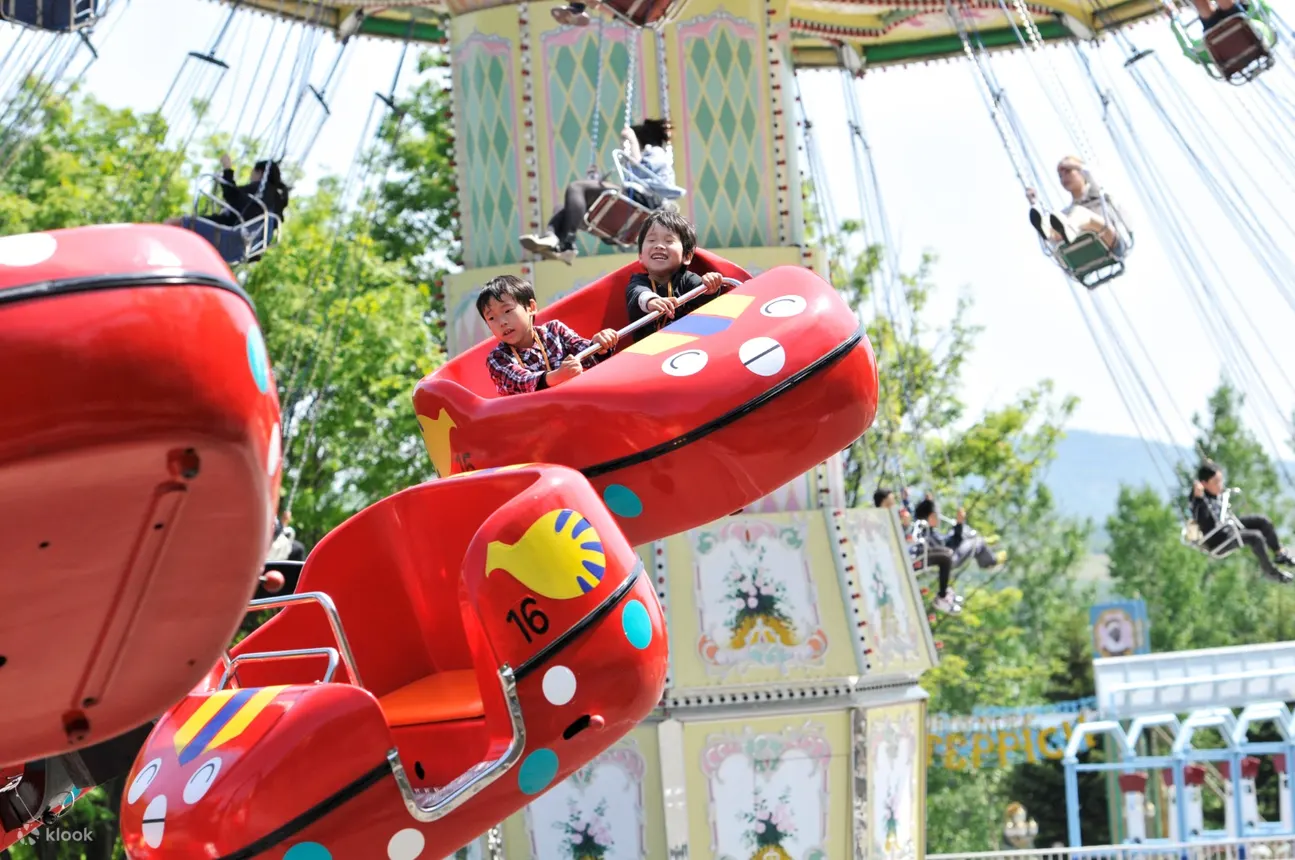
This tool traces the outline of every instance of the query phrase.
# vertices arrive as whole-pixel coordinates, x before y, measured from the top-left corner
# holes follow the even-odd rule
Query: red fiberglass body
[[[0,237],[0,538],[0,765],[28,762],[92,745],[149,722],[200,682],[232,637],[254,590],[269,541],[280,478],[279,403],[254,309],[209,243],[187,230],[126,224]]]
[[[269,599],[288,606],[235,648],[230,666],[218,665],[206,683],[160,719],[127,778],[121,817],[125,849],[134,860],[170,858],[445,858],[587,763],[651,713],[663,692],[668,652],[663,614],[653,585],[629,543],[588,482],[572,469],[545,465],[486,471],[412,487],[358,513],[323,539],[308,557],[295,595]]]
[[[713,270],[745,282],[632,345],[622,344],[613,358],[554,388],[524,395],[498,396],[485,361],[495,342],[485,341],[448,362],[420,383],[413,398],[430,457],[441,475],[526,461],[559,463],[579,470],[594,484],[631,542],[637,545],[700,526],[750,504],[852,443],[869,427],[875,415],[879,387],[875,358],[857,317],[835,290],[812,271],[799,267],[778,267],[754,278],[720,258],[698,250],[691,268],[699,273]],[[584,337],[605,327],[622,328],[627,322],[624,294],[629,278],[642,267],[636,261],[540,311],[538,321],[559,319]]]

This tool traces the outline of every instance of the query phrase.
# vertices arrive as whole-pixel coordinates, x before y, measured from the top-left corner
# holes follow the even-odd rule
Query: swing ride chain
[[[627,131],[631,129],[632,106],[635,87],[635,79],[638,32],[634,31],[628,31],[626,44],[627,50],[627,73],[625,93],[624,122],[624,127]]]
[[[605,18],[601,13],[598,17],[597,54],[597,65],[591,135],[591,159],[587,174],[588,178],[597,178],[599,170],[599,164],[601,112],[601,96],[603,77],[603,65],[602,60],[604,36]]]

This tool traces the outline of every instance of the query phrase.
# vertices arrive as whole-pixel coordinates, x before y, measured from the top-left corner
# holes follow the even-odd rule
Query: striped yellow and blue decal
[[[704,337],[720,333],[728,329],[754,300],[753,296],[729,293],[719,296],[695,311],[672,322],[661,330],[627,348],[624,352],[648,355],[657,355],[692,342]]]
[[[223,690],[212,694],[185,721],[175,733],[173,740],[180,764],[187,764],[205,752],[215,749],[242,734],[247,728],[287,686]]]

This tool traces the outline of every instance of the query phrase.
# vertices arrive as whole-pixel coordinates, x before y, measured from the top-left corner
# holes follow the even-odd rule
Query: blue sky
[[[973,410],[1001,404],[1043,377],[1054,379],[1058,391],[1082,398],[1073,427],[1132,435],[1136,432],[1084,324],[1073,290],[1041,252],[1026,219],[1026,202],[977,87],[972,64],[962,60],[869,73],[857,86],[894,238],[904,265],[912,267],[924,249],[937,251],[935,316],[948,316],[961,293],[973,296],[972,320],[985,328],[966,371],[962,396]],[[1043,56],[996,54],[991,64],[1039,151],[1044,182],[1055,182],[1054,162],[1063,154],[1084,152],[1073,129],[1082,128],[1105,186],[1124,206],[1139,240],[1125,276],[1101,289],[1114,290],[1134,329],[1125,335],[1150,386],[1162,379],[1170,397],[1155,391],[1170,427],[1150,434],[1186,442],[1190,435],[1170,404],[1189,417],[1218,380],[1219,362],[1202,329],[1152,224],[1157,213],[1139,198],[1104,129],[1093,92],[1068,49],[1046,50]],[[1173,183],[1172,191],[1204,238],[1199,248],[1225,264],[1232,290],[1231,307],[1244,309],[1272,351],[1271,360],[1251,334],[1242,345],[1261,366],[1283,414],[1295,407],[1295,390],[1282,376],[1295,358],[1294,314],[1197,178],[1121,67],[1118,49],[1108,44],[1102,52],[1147,151]],[[86,89],[110,104],[151,110],[161,103],[187,52],[207,48],[227,9],[202,0],[121,0],[100,33],[101,57],[86,76]],[[1273,147],[1253,144],[1255,126],[1273,116],[1273,94],[1213,82],[1180,55],[1165,23],[1155,22],[1130,31],[1138,46],[1153,48],[1214,137],[1214,147],[1255,183],[1246,198],[1271,197],[1260,216],[1284,248],[1295,233],[1283,220],[1295,201],[1289,150],[1269,162]],[[359,142],[375,91],[387,92],[399,55],[399,45],[364,40],[354,46],[340,71],[329,120],[307,166],[308,180],[325,172],[344,173]],[[823,158],[833,169],[836,210],[842,218],[857,214],[857,204],[840,85],[834,73],[810,72],[801,84]],[[252,55],[264,45],[282,46],[283,24],[271,34],[271,18],[249,16],[228,38]],[[1282,65],[1265,77],[1279,101],[1295,91],[1290,47],[1282,47]],[[245,101],[250,75],[235,64],[223,91]],[[312,81],[323,77],[337,49],[330,36],[320,43]],[[1271,438],[1280,445],[1286,435],[1281,413],[1264,410]],[[1068,92],[1077,124],[1067,124],[1058,109]],[[1274,129],[1295,125],[1289,97]],[[403,82],[413,80],[412,53]]]

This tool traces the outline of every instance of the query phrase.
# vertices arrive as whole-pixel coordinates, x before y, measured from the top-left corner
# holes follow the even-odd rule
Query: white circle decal
[[[127,796],[127,802],[132,804],[138,801],[142,795],[152,783],[160,771],[162,763],[160,757],[149,761],[138,773],[128,789]]]
[[[408,828],[395,833],[388,843],[387,853],[389,860],[416,860],[423,852],[425,845],[425,837],[418,829]]]
[[[691,376],[701,371],[706,365],[708,361],[708,356],[706,352],[696,349],[692,349],[677,353],[667,358],[663,363],[662,368],[664,372],[672,376],[680,377]]]
[[[57,241],[47,233],[31,233],[0,238],[0,266],[21,267],[34,266],[51,258],[57,250]]]
[[[761,308],[761,313],[766,316],[778,318],[795,316],[803,312],[807,306],[807,301],[800,295],[784,295],[766,302]]]
[[[553,705],[560,706],[569,703],[574,697],[577,687],[577,683],[574,673],[567,666],[557,665],[549,669],[545,674],[542,681],[542,690],[547,700]]]
[[[166,810],[167,805],[165,795],[160,795],[151,800],[143,813],[141,830],[144,843],[152,848],[158,848],[161,844],[164,831]]]
[[[771,376],[779,372],[784,366],[786,357],[784,348],[774,339],[767,337],[757,337],[743,343],[739,349],[739,360],[752,372],[761,376]]]
[[[220,770],[222,761],[219,757],[214,757],[203,763],[201,767],[191,775],[183,791],[183,798],[186,803],[192,805],[197,803],[209,790]]]
[[[282,450],[281,445],[281,434],[280,425],[276,422],[273,426],[269,437],[266,467],[267,475],[271,477],[277,472]]]

